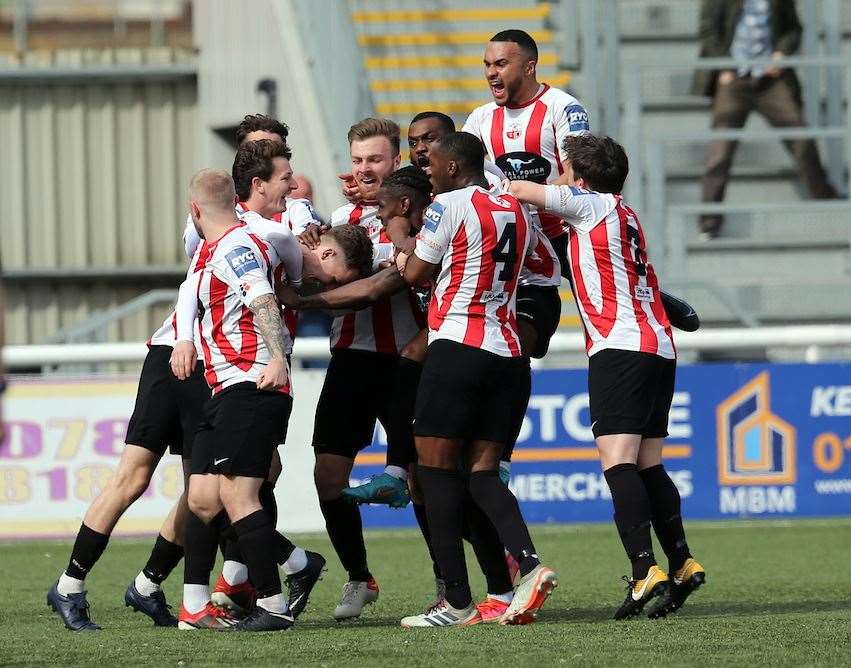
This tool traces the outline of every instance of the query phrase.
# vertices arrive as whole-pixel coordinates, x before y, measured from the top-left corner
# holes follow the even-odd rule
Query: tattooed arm
[[[275,390],[288,385],[288,376],[287,365],[284,347],[284,332],[280,309],[273,294],[264,294],[253,300],[249,307],[255,317],[255,321],[271,356],[270,362],[258,377],[257,384],[258,389],[267,390]]]

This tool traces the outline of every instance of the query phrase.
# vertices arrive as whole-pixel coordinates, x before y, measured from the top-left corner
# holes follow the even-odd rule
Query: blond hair
[[[351,126],[347,136],[350,144],[355,141],[364,140],[376,137],[384,137],[388,139],[394,151],[394,155],[398,155],[400,151],[400,129],[399,125],[388,119],[371,118],[366,118]]]
[[[189,189],[189,200],[196,202],[201,209],[208,211],[232,212],[236,196],[233,179],[226,171],[215,169],[202,169],[191,178]]]

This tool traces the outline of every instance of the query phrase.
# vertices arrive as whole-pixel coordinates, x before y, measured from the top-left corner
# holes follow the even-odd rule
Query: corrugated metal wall
[[[114,81],[103,79],[64,84],[62,79],[19,83],[0,77],[0,258],[6,278],[6,326],[8,343],[38,343],[92,312],[118,305],[154,287],[177,287],[174,278],[185,266],[180,237],[186,209],[185,187],[197,166],[197,121],[196,84],[190,77],[169,81],[144,79]],[[110,340],[144,340],[169,308],[162,306],[127,319],[107,334]],[[67,271],[68,275],[57,278],[56,271]]]

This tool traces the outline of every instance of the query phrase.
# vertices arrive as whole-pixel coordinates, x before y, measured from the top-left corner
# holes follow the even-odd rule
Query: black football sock
[[[435,578],[439,579],[443,579],[438,565],[435,556],[432,544],[431,532],[429,528],[426,509],[424,504],[420,504],[413,502],[413,508],[416,519],[424,540],[426,544],[430,559],[431,559]]]
[[[69,562],[65,572],[67,576],[80,580],[84,580],[89,572],[102,555],[109,541],[109,535],[97,532],[82,523],[74,544]]]
[[[209,524],[205,524],[198,516],[191,512],[187,516],[184,539],[184,584],[195,584],[209,586],[210,575],[214,567],[219,536],[223,525],[227,524],[227,515],[223,509]]]
[[[686,560],[692,556],[689,550],[684,531],[681,514],[681,501],[679,491],[662,464],[639,471],[649,498],[652,515],[652,525],[668,559],[669,572],[673,573],[681,568]]]
[[[275,531],[270,517],[266,511],[261,509],[254,512],[231,524],[238,538],[241,550],[248,568],[250,579],[256,590],[258,598],[266,598],[281,593],[281,585],[279,573],[271,548],[273,544]]]
[[[278,511],[276,499],[274,492],[275,483],[265,480],[261,485],[259,492],[259,500],[262,507],[267,512],[271,519],[273,527],[277,525],[278,515]]]
[[[636,580],[644,579],[650,567],[656,564],[652,549],[651,526],[651,508],[647,492],[635,464],[623,463],[611,467],[603,472],[610,489],[615,512],[614,520],[627,555],[632,564],[632,577]]]
[[[285,536],[278,531],[274,531],[273,542],[273,553],[277,564],[282,565],[287,561],[294,550],[296,546]]]
[[[320,501],[320,508],[325,519],[327,532],[334,548],[351,581],[367,582],[373,577],[368,569],[366,551],[363,536],[361,516],[357,506],[341,498],[330,501]]]
[[[470,499],[466,506],[467,517],[470,529],[470,540],[480,567],[486,579],[488,594],[504,594],[513,591],[513,585],[505,558],[505,551],[496,529],[477,504]]]
[[[463,506],[466,495],[463,476],[457,471],[425,466],[421,464],[417,468],[417,478],[423,493],[434,553],[446,586],[446,600],[455,608],[467,608],[472,602],[472,595],[470,590],[462,540]]]
[[[142,571],[145,576],[156,584],[161,584],[170,574],[178,564],[183,557],[184,553],[183,547],[165,539],[162,535],[158,535],[147,563]]]
[[[407,471],[410,464],[417,462],[417,457],[413,433],[414,408],[416,400],[417,389],[422,371],[422,364],[401,356],[396,372],[396,378],[389,413],[387,429],[388,444],[387,455],[387,464],[400,467]]]
[[[497,530],[501,544],[505,546],[518,562],[523,577],[536,568],[540,562],[516,499],[508,487],[502,483],[496,470],[472,472],[470,476],[469,488],[472,498]]]

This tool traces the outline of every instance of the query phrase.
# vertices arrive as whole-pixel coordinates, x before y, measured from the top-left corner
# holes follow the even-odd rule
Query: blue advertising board
[[[681,492],[684,516],[688,519],[829,516],[851,515],[851,364],[705,364],[679,367],[665,450],[665,465]],[[585,369],[533,371],[532,395],[512,464],[510,485],[528,522],[578,522],[611,521],[612,511],[609,490],[601,472],[590,427]],[[382,471],[386,449],[384,434],[378,431],[372,446],[360,454],[352,476],[361,481]],[[363,507],[366,526],[406,526],[415,523],[410,509],[399,511],[377,506]]]

